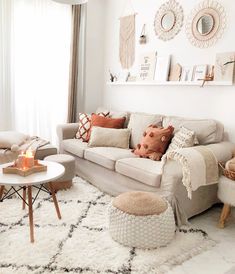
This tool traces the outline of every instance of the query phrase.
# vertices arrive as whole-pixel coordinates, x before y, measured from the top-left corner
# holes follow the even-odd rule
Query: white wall
[[[112,109],[138,111],[203,118],[213,118],[219,120],[224,123],[226,129],[229,133],[231,140],[235,141],[235,87],[203,87],[205,88],[183,86],[173,87],[169,87],[156,86],[152,87],[140,86],[131,86],[127,87],[119,86],[111,87],[105,84],[109,80],[108,71],[110,69],[116,72],[122,71],[119,61],[119,18],[122,14],[124,4],[125,0],[99,0],[104,2],[106,11],[105,28],[105,74],[103,86],[103,105]],[[149,36],[149,43],[143,46],[136,43],[136,61],[131,72],[136,72],[138,67],[138,56],[140,52],[158,51],[158,53],[168,53],[173,55],[175,62],[179,62],[182,65],[209,64],[213,64],[215,59],[215,54],[218,52],[235,51],[235,39],[234,35],[235,15],[235,6],[232,0],[228,0],[220,1],[226,9],[227,15],[227,27],[223,36],[213,47],[206,49],[199,49],[191,45],[186,36],[184,26],[181,31],[173,40],[166,42],[157,39],[154,33],[153,25],[155,14],[158,8],[164,1],[148,0],[132,0],[133,5],[135,10],[138,14],[136,18],[136,39],[138,40],[143,24],[146,22]],[[194,6],[201,1],[195,0],[180,0],[186,17]]]
[[[103,33],[105,24],[105,5],[103,0],[89,0],[87,6],[87,19],[86,42],[86,86],[85,99],[85,103],[84,110],[87,112],[91,112],[95,110],[98,106],[102,105],[102,96],[104,80],[104,72],[103,74],[104,66],[104,37]]]

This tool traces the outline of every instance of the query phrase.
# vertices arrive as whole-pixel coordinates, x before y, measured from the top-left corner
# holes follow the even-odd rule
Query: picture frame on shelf
[[[127,80],[127,82],[136,82],[137,81],[137,77],[133,75],[130,75]]]
[[[182,72],[182,66],[178,63],[174,65],[171,65],[169,79],[169,81],[180,81]]]
[[[156,52],[151,52],[147,53],[141,54],[139,58],[140,62],[138,81],[153,81],[154,79],[155,68],[156,62]]]
[[[206,76],[208,71],[208,65],[197,65],[194,67],[193,80],[193,81],[197,81],[205,79]]]
[[[158,55],[157,53],[156,64],[154,77],[154,81],[161,82],[163,82],[168,81],[169,77],[170,68],[171,60],[171,55]]]
[[[227,52],[225,53],[220,53],[216,54],[216,59],[215,63],[214,76],[215,81],[219,81],[218,82],[222,81],[226,81],[233,82],[234,77],[235,61],[235,52]]]
[[[194,66],[183,66],[182,69],[180,81],[185,82],[189,82],[193,81],[194,71]]]

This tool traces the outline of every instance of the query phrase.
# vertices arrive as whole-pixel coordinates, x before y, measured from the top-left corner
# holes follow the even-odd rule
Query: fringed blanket
[[[22,145],[21,145],[17,151],[12,151],[9,149],[1,149],[0,152],[0,164],[11,162],[15,160],[22,151],[25,151],[30,148],[36,153],[38,149],[48,144],[49,144],[49,142],[40,138],[41,137],[34,136],[29,139]]]
[[[41,137],[34,136],[32,137],[24,144],[20,146],[20,150],[23,151],[21,150],[25,151],[29,149],[29,148],[36,153],[38,149],[50,143],[50,142],[40,138]]]
[[[170,160],[174,160],[180,163],[182,167],[183,176],[182,181],[187,190],[189,199],[193,198],[192,197],[192,192],[196,190],[201,186],[218,183],[219,177],[219,173],[218,164],[217,160],[212,151],[204,146],[195,146],[197,147],[186,148],[175,150],[167,153],[165,161]]]

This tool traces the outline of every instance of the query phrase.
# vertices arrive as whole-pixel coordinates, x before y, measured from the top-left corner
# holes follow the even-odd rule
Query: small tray
[[[24,169],[19,168],[14,164],[10,166],[3,168],[3,173],[6,174],[15,174],[19,175],[23,177],[25,177],[34,173],[40,172],[47,171],[47,166],[40,164],[36,159],[34,162],[34,166],[32,168],[28,168]]]

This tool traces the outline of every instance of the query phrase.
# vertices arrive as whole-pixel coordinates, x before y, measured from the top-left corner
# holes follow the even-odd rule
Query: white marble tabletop
[[[46,171],[35,173],[25,177],[15,174],[3,174],[3,168],[12,165],[12,163],[8,163],[6,164],[0,165],[0,185],[18,186],[37,185],[38,185],[52,181],[53,181],[59,178],[64,174],[65,170],[64,166],[58,163],[47,161],[39,161],[39,163],[40,163],[47,166],[47,171]]]

